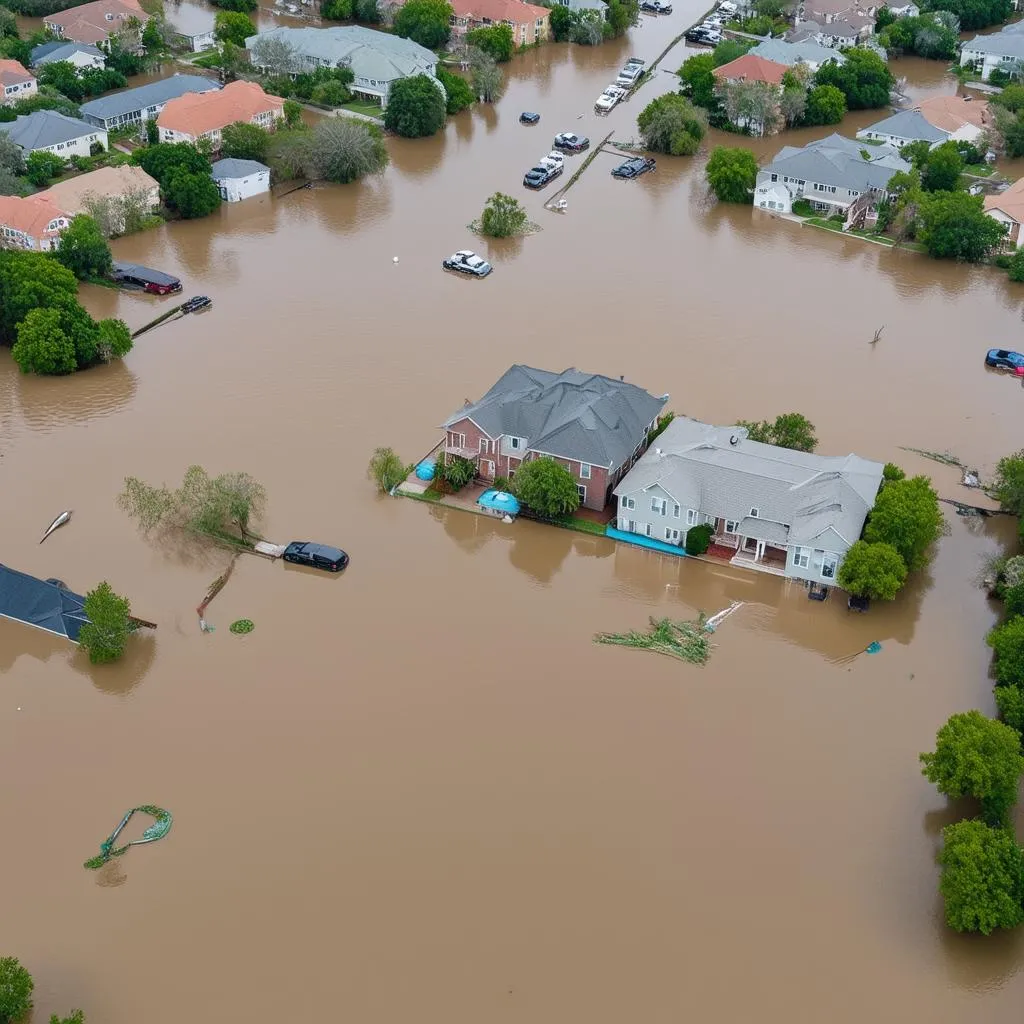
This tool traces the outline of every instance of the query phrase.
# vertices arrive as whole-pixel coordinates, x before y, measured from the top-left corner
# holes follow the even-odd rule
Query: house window
[[[634,498],[626,496],[623,496],[621,499],[622,508],[632,510],[636,507]]]
[[[680,537],[680,533],[679,529],[665,528],[665,540],[670,543],[679,543]]]
[[[793,561],[794,567],[806,569],[809,565],[810,557],[810,549],[797,546],[794,549]]]
[[[738,521],[725,519],[725,534],[737,534],[739,529],[739,525]]]
[[[646,523],[644,530],[646,537],[651,537],[652,533],[652,527],[650,523]]]
[[[755,507],[750,509],[749,516],[752,518],[759,518],[759,509]]]
[[[778,180],[778,174],[776,173],[772,173],[769,179],[773,182],[777,182]]]
[[[521,438],[513,436],[509,438],[510,448],[517,450],[521,447]]]
[[[666,515],[667,507],[667,500],[661,498],[655,497],[652,498],[651,507],[652,512],[661,514],[662,516]]]
[[[587,490],[586,486],[577,484],[577,489],[580,500],[581,503],[585,503],[587,495]]]
[[[698,511],[693,509],[687,509],[686,518],[686,523],[688,527],[691,527],[697,525],[698,519]]]
[[[680,518],[680,514],[681,510],[680,506],[677,504],[673,504],[673,517],[677,519]]]
[[[488,439],[484,438],[479,439],[479,448],[480,452],[486,454],[489,450]]]
[[[591,479],[591,464],[581,463],[580,468],[580,479]]]
[[[827,579],[835,579],[838,562],[838,557],[834,554],[830,552],[825,552],[823,558],[821,573],[822,578]]]

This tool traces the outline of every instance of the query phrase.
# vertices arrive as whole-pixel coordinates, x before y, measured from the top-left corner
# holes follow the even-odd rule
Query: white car
[[[611,85],[605,89],[601,95],[595,102],[595,110],[598,112],[609,112],[626,94],[626,90],[616,85]]]
[[[563,154],[556,151],[552,151],[538,162],[538,166],[545,166],[553,169],[558,168],[560,169],[564,167],[564,158]]]

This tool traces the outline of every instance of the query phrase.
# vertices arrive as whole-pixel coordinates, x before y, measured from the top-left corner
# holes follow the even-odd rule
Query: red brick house
[[[632,383],[570,369],[557,373],[514,364],[478,402],[468,403],[444,422],[444,452],[466,458],[476,463],[478,476],[486,481],[501,476],[511,479],[524,460],[550,456],[567,468],[576,480],[583,507],[601,511],[610,499],[611,491],[645,450],[648,431],[653,427],[669,396],[655,397]]]

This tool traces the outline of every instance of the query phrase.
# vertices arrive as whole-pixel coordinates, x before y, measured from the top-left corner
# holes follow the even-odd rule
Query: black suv
[[[349,561],[349,556],[341,549],[312,542],[291,542],[286,547],[282,557],[287,562],[306,566],[331,572],[340,572],[346,567]]]
[[[612,175],[619,178],[632,179],[655,169],[656,163],[654,159],[649,158],[637,157],[626,161],[611,171]]]

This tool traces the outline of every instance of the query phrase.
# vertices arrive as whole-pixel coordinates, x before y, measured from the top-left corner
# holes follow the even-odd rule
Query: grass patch
[[[978,164],[966,165],[964,169],[965,175],[977,177],[989,177],[995,172],[995,168],[990,164]]]
[[[441,492],[432,486],[422,493],[417,492],[405,491],[399,489],[396,493],[411,499],[431,503],[435,503],[439,502],[442,496]]]
[[[852,236],[860,238],[889,247],[895,247],[898,243],[888,236],[855,228],[845,232],[840,224],[817,217],[809,217],[804,220],[804,224],[808,224],[847,236]],[[899,247],[914,252],[924,252],[923,246],[915,242],[905,242]]]
[[[606,524],[602,524],[581,517],[571,516],[562,521],[558,521],[557,524],[571,530],[578,532],[599,536],[606,536]]]
[[[357,113],[377,118],[381,118],[383,114],[382,108],[380,104],[367,101],[354,100],[347,103],[342,104],[340,109],[348,110]]]
[[[216,69],[221,67],[222,61],[221,56],[218,50],[212,50],[197,57],[189,61],[191,66],[206,69]]]

